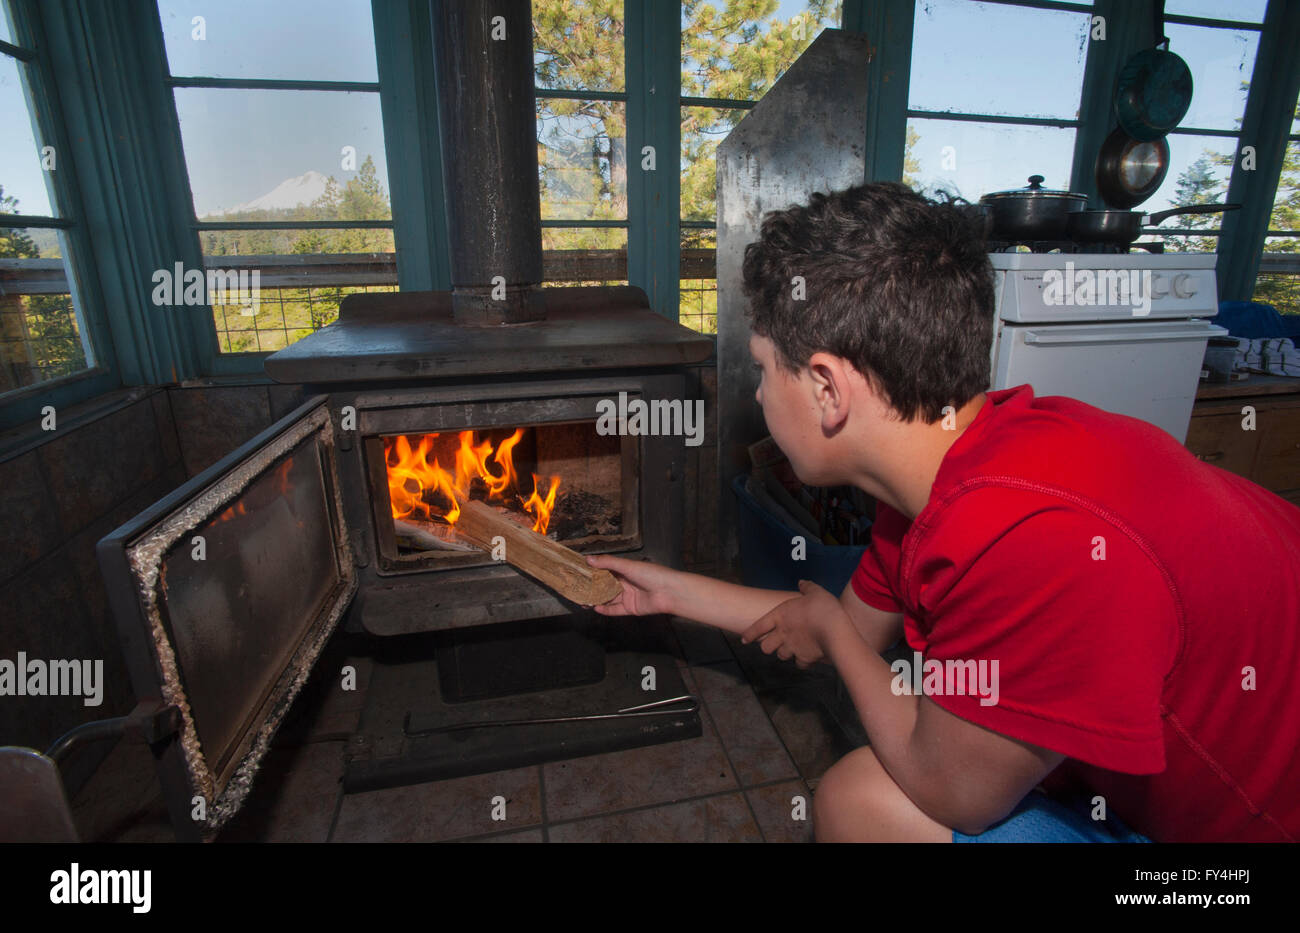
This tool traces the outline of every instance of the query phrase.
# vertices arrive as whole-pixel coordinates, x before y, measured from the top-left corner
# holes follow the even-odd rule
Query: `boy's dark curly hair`
[[[986,218],[978,208],[945,194],[933,201],[898,183],[870,183],[832,194],[814,194],[808,204],[766,214],[759,240],[746,247],[743,280],[752,330],[774,342],[778,360],[788,370],[799,371],[814,352],[825,351],[847,359],[874,383],[904,420],[938,421],[947,404],[958,408],[989,386],[994,300],[993,275],[985,244]],[[795,276],[803,276],[806,295],[798,299]]]

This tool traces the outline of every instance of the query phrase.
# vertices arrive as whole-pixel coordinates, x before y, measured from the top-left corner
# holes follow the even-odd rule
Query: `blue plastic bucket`
[[[745,488],[747,474],[741,474],[733,479],[733,490],[739,501],[738,524],[742,580],[745,585],[778,590],[796,590],[799,579],[808,579],[837,595],[843,591],[866,550],[865,546],[828,546],[802,529],[792,528],[765,509]],[[795,548],[794,538],[802,536],[806,541],[805,560],[792,559]]]

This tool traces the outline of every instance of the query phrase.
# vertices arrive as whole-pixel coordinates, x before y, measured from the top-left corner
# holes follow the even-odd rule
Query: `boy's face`
[[[751,335],[749,349],[760,376],[756,399],[762,408],[767,427],[774,440],[788,458],[797,476],[805,483],[817,484],[823,471],[820,455],[825,442],[821,432],[821,410],[816,401],[816,386],[806,368],[797,373],[791,373],[777,362],[774,344],[769,338]]]

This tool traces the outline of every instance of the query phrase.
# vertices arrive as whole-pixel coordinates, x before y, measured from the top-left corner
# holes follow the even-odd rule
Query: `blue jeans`
[[[1106,820],[1093,820],[1091,816],[1092,804],[1086,796],[1057,800],[1035,790],[1025,798],[1008,817],[976,837],[953,831],[953,843],[1009,842],[1014,843],[1148,843],[1152,841],[1126,826],[1116,815],[1108,813]]]

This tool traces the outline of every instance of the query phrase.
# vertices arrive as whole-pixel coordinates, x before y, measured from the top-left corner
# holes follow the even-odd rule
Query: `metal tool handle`
[[[692,695],[684,695],[623,709],[613,713],[505,720],[490,720],[467,722],[412,731],[410,727],[411,714],[407,712],[403,722],[403,734],[412,738],[480,728],[552,724],[573,722],[606,720],[682,714],[699,710],[699,701]]]

